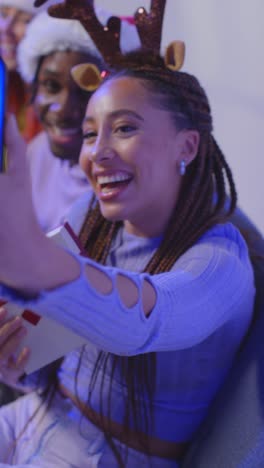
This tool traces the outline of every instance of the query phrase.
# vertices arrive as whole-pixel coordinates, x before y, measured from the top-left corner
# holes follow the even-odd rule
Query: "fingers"
[[[9,114],[6,118],[5,127],[5,144],[7,148],[7,168],[9,173],[15,170],[21,170],[21,168],[25,168],[26,164],[26,160],[25,156],[26,150],[26,146],[25,142],[20,133],[17,124],[16,119],[13,114]]]
[[[13,355],[10,356],[7,362],[6,366],[6,370],[8,370],[11,372],[16,372],[17,376],[24,374],[25,368],[26,365],[30,355],[30,349],[26,347],[25,346],[19,354],[17,358]]]
[[[0,328],[0,366],[1,368],[1,363],[5,363],[14,352],[16,352],[23,338],[26,336],[27,332],[26,328],[22,324],[22,320],[19,316],[15,318],[10,320],[5,323]]]
[[[29,358],[30,354],[30,349],[26,347],[24,347],[18,357],[15,366],[23,371],[24,374],[24,372],[25,366]]]
[[[4,307],[6,306],[0,306],[0,329],[4,324],[10,322],[13,318],[14,320],[15,316],[11,314],[8,313],[6,308]]]
[[[30,354],[30,350],[25,347],[20,353],[17,359],[12,354],[5,363],[0,366],[0,381],[1,381],[8,385],[15,386],[15,388],[18,384],[19,379],[25,372],[25,367],[29,358]]]
[[[7,319],[7,312],[2,306],[0,309],[0,380],[7,384],[12,385],[16,384],[19,378],[23,373],[31,351],[25,346],[16,358],[15,356],[22,341],[26,335],[27,331],[23,324],[21,317],[11,318]]]

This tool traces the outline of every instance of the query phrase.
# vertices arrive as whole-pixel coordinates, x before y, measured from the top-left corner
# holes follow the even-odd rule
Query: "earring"
[[[184,176],[186,172],[186,164],[185,160],[181,160],[180,162],[180,166],[179,171],[181,176]]]

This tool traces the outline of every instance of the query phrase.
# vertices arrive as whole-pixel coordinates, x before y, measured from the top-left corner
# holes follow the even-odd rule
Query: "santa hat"
[[[35,14],[46,9],[53,4],[59,3],[58,2],[58,0],[50,0],[41,7],[34,7],[34,0],[0,0],[0,7],[13,7],[23,11],[25,11],[29,13]]]
[[[33,81],[36,73],[40,57],[45,56],[55,51],[66,50],[74,50],[89,53],[98,57],[102,57],[100,53],[90,37],[79,21],[75,20],[53,18],[46,13],[48,12],[42,12],[32,20],[27,28],[25,36],[18,46],[17,58],[19,70],[24,80],[29,83]],[[126,21],[121,21],[121,35],[120,42],[122,51],[126,52],[140,47],[140,40],[135,27]],[[96,9],[98,20],[105,25],[111,14],[101,9]]]

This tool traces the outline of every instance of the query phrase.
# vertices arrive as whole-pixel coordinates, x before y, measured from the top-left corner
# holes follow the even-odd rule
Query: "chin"
[[[104,207],[99,201],[100,205],[100,210],[103,217],[109,221],[114,222],[123,221],[124,219],[124,217],[122,215],[120,210],[114,208],[106,207]]]

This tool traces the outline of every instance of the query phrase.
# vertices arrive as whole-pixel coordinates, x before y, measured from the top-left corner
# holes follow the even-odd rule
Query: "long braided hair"
[[[125,55],[120,63],[119,68],[110,73],[106,80],[113,80],[120,77],[131,77],[139,80],[146,89],[155,106],[168,111],[176,129],[196,129],[200,135],[200,141],[197,156],[188,166],[175,207],[164,234],[163,239],[143,271],[154,274],[169,271],[180,256],[185,252],[211,227],[217,223],[225,222],[236,207],[236,191],[231,171],[221,151],[212,134],[212,120],[210,107],[205,92],[195,77],[187,73],[169,70],[160,56],[148,51],[139,50]],[[132,424],[135,432],[139,434],[139,442],[144,452],[148,453],[148,440],[154,416],[152,407],[155,391],[156,354],[151,353],[128,357],[114,355],[101,351],[98,355],[89,385],[86,403],[92,406],[91,399],[100,375],[101,400],[100,409],[102,417],[107,404],[107,416],[111,421],[112,383],[115,372],[118,368],[127,389],[123,424],[125,428],[124,441]],[[80,232],[80,240],[87,255],[98,263],[105,264],[111,244],[122,223],[108,221],[102,216],[98,203],[94,196]],[[125,467],[125,458],[117,448],[111,436],[111,423],[105,426],[103,416],[101,421],[106,439],[113,451],[120,467]],[[106,403],[102,399],[104,385],[108,385],[108,398]],[[81,355],[75,378],[77,393],[77,381],[83,353]],[[54,366],[50,381],[54,383],[54,376],[58,373]],[[110,368],[110,384],[106,376],[106,371]]]
[[[233,211],[236,205],[236,191],[231,171],[223,155],[212,134],[212,119],[209,103],[204,91],[195,77],[183,72],[173,72],[166,67],[161,57],[149,51],[140,50],[125,55],[119,65],[120,69],[114,71],[106,78],[111,80],[121,77],[131,77],[140,80],[157,106],[169,112],[177,129],[197,129],[200,135],[200,142],[197,156],[188,167],[177,203],[165,232],[163,240],[143,271],[153,274],[169,271],[180,256],[197,241],[202,234],[216,223],[224,222]],[[121,371],[127,390],[127,395],[124,424],[127,431],[129,422],[133,421],[133,426],[140,436],[141,447],[147,452],[147,439],[142,438],[142,433],[149,434],[153,413],[150,405],[139,404],[138,391],[147,396],[147,400],[152,402],[155,391],[156,354],[152,353],[129,357],[123,357],[101,352],[96,363],[90,385],[88,401],[90,401],[100,366],[103,370],[111,361],[111,382],[117,366]],[[121,224],[120,222],[109,222],[102,215],[98,204],[95,199],[88,212],[80,233],[80,239],[88,256],[101,264],[105,263],[113,239]],[[109,427],[105,427],[105,436],[112,447],[121,466],[126,466],[115,449],[109,433]],[[112,386],[110,381],[108,415],[111,420],[111,396]],[[100,388],[106,384],[103,375]]]

